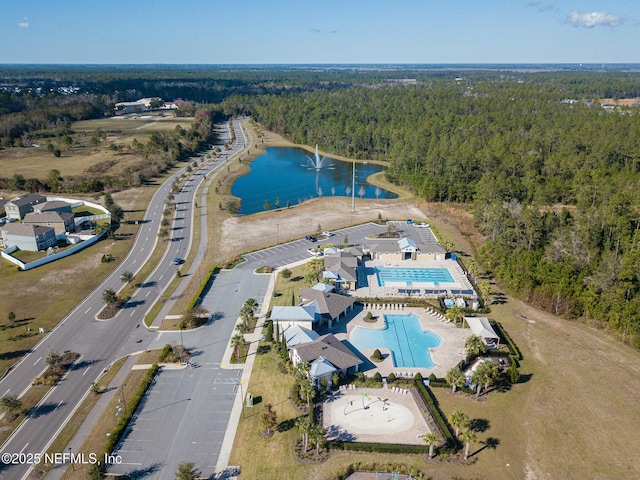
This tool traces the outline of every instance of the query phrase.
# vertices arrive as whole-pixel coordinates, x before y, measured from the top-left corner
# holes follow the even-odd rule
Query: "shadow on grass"
[[[470,421],[469,428],[475,432],[481,433],[487,431],[490,427],[490,421],[486,419],[474,419]]]
[[[295,425],[295,419],[288,419],[281,422],[277,425],[276,430],[281,433],[292,429]]]
[[[471,454],[470,453],[469,458],[473,457],[481,452],[486,449],[490,449],[495,450],[500,444],[500,440],[496,438],[490,437],[484,441],[480,442],[483,446]]]

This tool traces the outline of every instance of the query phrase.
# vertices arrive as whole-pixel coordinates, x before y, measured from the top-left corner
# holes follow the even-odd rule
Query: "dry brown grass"
[[[471,466],[453,462],[424,466],[433,479],[467,478],[526,479],[587,478],[640,478],[640,468],[635,459],[636,420],[640,415],[640,404],[636,401],[640,383],[640,353],[621,344],[613,338],[582,324],[562,319],[537,310],[515,299],[503,295],[504,303],[492,304],[490,317],[501,322],[522,350],[525,358],[521,366],[524,382],[505,392],[492,392],[480,401],[452,395],[443,388],[435,391],[445,415],[459,408],[485,426],[471,450],[474,460]],[[251,427],[241,422],[231,463],[242,465],[244,478],[311,478],[334,478],[341,468],[362,458],[372,461],[415,462],[392,455],[365,455],[341,453],[322,466],[305,467],[295,462],[288,452],[296,433],[278,433],[271,440],[257,440],[260,428],[258,418]],[[272,212],[227,220],[222,227],[231,246],[240,240],[234,232],[257,228],[262,238],[247,241],[254,249],[276,235],[264,235],[275,221],[279,221],[281,242],[285,231],[296,237],[310,225],[322,224],[324,228],[334,229],[352,223],[348,209],[335,209],[327,226],[319,216],[328,198],[287,211]],[[379,205],[387,218],[421,217],[411,212],[419,208],[444,240],[455,242],[457,249],[472,253],[481,245],[481,237],[474,228],[471,212],[457,205],[423,203],[418,205]],[[249,389],[272,403],[284,402],[284,392],[269,391],[271,383],[278,380],[266,376],[265,370],[275,368],[265,363],[256,363]],[[272,455],[276,451],[287,451],[286,455]],[[492,284],[493,292],[499,292],[499,285]],[[284,223],[292,229],[282,229]]]

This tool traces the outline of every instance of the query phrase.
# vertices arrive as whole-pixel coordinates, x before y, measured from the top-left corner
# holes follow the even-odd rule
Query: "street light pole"
[[[126,402],[125,400],[124,391],[123,386],[124,388],[124,384],[121,384],[121,392],[122,400],[124,408],[124,414],[128,413],[127,412]]]
[[[355,160],[353,163],[352,183],[352,213],[355,212]]]

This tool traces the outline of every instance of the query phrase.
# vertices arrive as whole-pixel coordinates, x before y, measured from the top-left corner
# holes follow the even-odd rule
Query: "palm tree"
[[[303,453],[306,453],[308,449],[308,445],[309,435],[313,428],[313,423],[308,415],[297,418],[295,423],[302,435],[302,439],[303,445],[302,444]]]
[[[423,436],[423,440],[429,447],[429,458],[433,458],[433,454],[434,446],[438,444],[440,442],[440,438],[437,434],[433,433],[429,433]]]
[[[466,378],[461,370],[456,366],[449,371],[446,376],[446,380],[452,385],[452,393],[455,393],[458,386],[464,385]]]
[[[235,326],[235,330],[240,334],[243,335],[249,332],[249,326],[245,323],[239,323]]]
[[[314,385],[311,379],[307,377],[299,380],[299,391],[301,396],[307,400],[307,408],[310,413],[310,407],[311,399],[315,396],[316,390]]]
[[[325,429],[319,424],[314,424],[309,433],[309,437],[312,442],[316,445],[316,453],[318,454],[320,453],[320,449],[324,446],[326,439],[325,435],[326,433]]]
[[[455,305],[450,308],[446,312],[445,316],[448,320],[452,321],[456,324],[463,321],[464,319],[464,313],[463,309],[456,305]]]
[[[464,458],[464,460],[467,460],[469,455],[470,444],[476,441],[476,435],[474,431],[472,430],[465,430],[460,436],[461,440],[463,440],[466,444]]]
[[[500,371],[497,365],[490,360],[486,360],[479,364],[472,376],[472,381],[477,385],[476,394],[476,398],[478,398],[483,385],[487,390],[492,385],[493,385],[500,375]]]
[[[482,338],[476,335],[472,335],[467,338],[465,343],[465,347],[469,353],[470,352],[475,355],[486,352],[486,348]]]
[[[479,293],[485,306],[486,306],[488,301],[489,301],[491,293],[491,289],[490,284],[487,280],[482,280],[478,286],[478,288],[480,291]]]
[[[469,425],[470,420],[467,414],[459,410],[454,410],[450,415],[448,419],[451,425],[457,429],[455,433],[457,437],[460,432],[460,428],[465,427]]]
[[[245,344],[244,338],[241,334],[237,334],[233,336],[232,335],[230,344],[233,349],[234,349],[236,353],[236,357],[239,361],[240,357],[240,351],[241,347]]]

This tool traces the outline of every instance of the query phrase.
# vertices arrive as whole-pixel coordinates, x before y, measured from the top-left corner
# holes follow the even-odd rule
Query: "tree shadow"
[[[47,403],[41,404],[40,406],[32,410],[31,415],[30,413],[31,418],[38,418],[42,416],[46,415],[54,411],[58,406],[63,404]]]
[[[127,474],[127,477],[132,480],[143,479],[153,474],[157,473],[164,464],[159,462],[151,465],[145,468],[133,470]]]
[[[291,430],[295,425],[295,420],[293,419],[288,419],[281,422],[276,426],[276,430],[281,433],[284,432]]]
[[[495,450],[500,444],[500,440],[496,438],[490,437],[483,441],[480,442],[483,446],[471,454],[469,457],[472,457],[478,454],[482,451],[486,449],[490,449]]]
[[[352,442],[356,441],[356,436],[353,434],[343,429],[342,429],[335,425],[331,425],[330,427],[326,429],[326,437],[331,440],[334,440],[344,442]]]
[[[490,427],[490,421],[486,419],[472,419],[469,424],[469,428],[475,432],[480,433],[487,431]]]
[[[79,362],[74,365],[74,369],[76,370],[88,367],[100,361],[102,361],[97,359],[95,360],[83,360]]]

